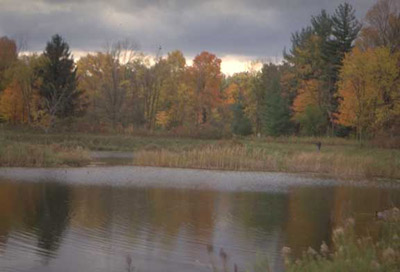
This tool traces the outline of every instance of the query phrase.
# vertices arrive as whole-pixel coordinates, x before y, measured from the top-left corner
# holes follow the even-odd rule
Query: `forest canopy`
[[[84,132],[107,132],[136,133],[146,131],[158,131],[181,136],[220,137],[232,135],[265,135],[274,137],[284,135],[335,136],[351,136],[363,139],[384,135],[393,137],[400,134],[400,4],[397,0],[378,0],[370,9],[365,18],[358,19],[354,9],[349,3],[343,3],[331,14],[324,10],[310,18],[309,24],[291,34],[291,47],[283,51],[283,61],[279,63],[264,63],[260,71],[242,72],[228,76],[221,73],[221,58],[210,52],[200,52],[189,66],[181,50],[172,51],[163,56],[160,52],[154,57],[143,55],[130,41],[116,41],[103,50],[74,60],[67,42],[59,33],[50,38],[42,54],[20,54],[15,40],[5,37],[0,37],[0,123],[38,128],[46,131],[57,130],[72,130]]]

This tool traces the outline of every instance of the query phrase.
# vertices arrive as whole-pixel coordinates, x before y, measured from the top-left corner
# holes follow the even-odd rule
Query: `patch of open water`
[[[223,267],[224,259],[220,256],[221,251],[227,254],[226,264],[231,272],[235,263],[241,271],[252,270],[253,265],[260,259],[267,258],[272,271],[284,271],[280,252],[283,246],[290,246],[296,256],[309,246],[318,249],[322,241],[330,243],[333,228],[341,223],[345,217],[352,216],[357,220],[355,229],[358,234],[377,234],[379,230],[374,215],[375,211],[400,205],[400,186],[396,183],[352,183],[279,173],[266,173],[214,171],[123,166],[38,169],[20,168],[0,168],[0,271],[128,271],[128,266],[133,271],[211,271],[211,265]]]

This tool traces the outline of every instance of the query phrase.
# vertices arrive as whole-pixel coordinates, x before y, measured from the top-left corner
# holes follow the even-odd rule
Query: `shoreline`
[[[0,180],[22,182],[55,182],[75,185],[91,185],[153,187],[208,190],[229,191],[270,192],[284,192],[293,186],[326,186],[383,187],[400,188],[400,183],[396,182],[360,181],[346,181],[329,178],[323,178],[307,174],[298,174],[278,172],[227,171],[225,170],[206,170],[175,168],[136,166],[88,166],[90,167],[66,168],[36,168],[14,167],[0,168]]]
[[[348,139],[334,138],[304,138],[300,137],[282,138],[246,138],[214,140],[167,138],[129,137],[123,135],[41,134],[26,134],[7,131],[0,138],[0,167],[59,167],[63,168],[76,167],[84,167],[89,165],[104,166],[114,166],[127,165],[191,169],[198,169],[232,171],[246,171],[268,173],[287,173],[339,180],[350,181],[369,181],[382,182],[389,181],[400,182],[400,150],[369,147],[364,147]],[[317,150],[315,144],[317,140],[323,143],[321,150]]]

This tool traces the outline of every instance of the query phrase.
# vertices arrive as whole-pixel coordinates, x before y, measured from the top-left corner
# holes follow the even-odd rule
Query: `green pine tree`
[[[244,109],[242,101],[243,99],[241,95],[239,95],[239,97],[238,102],[232,105],[233,117],[233,121],[231,126],[233,134],[240,135],[244,136],[249,135],[252,133],[252,127],[251,122],[244,113]]]
[[[285,135],[290,134],[292,127],[290,119],[290,111],[289,107],[288,102],[282,95],[280,83],[280,78],[281,74],[280,67],[274,64],[264,65],[262,72],[263,84],[265,93],[264,104],[264,108],[262,117],[263,125],[263,131],[266,135],[275,136]]]
[[[280,89],[279,79],[274,79],[272,84],[272,88],[268,92],[265,99],[265,108],[263,121],[264,125],[264,131],[267,135],[274,136],[286,135],[290,134],[292,126],[290,119],[290,112],[287,101],[282,96]]]
[[[339,73],[345,54],[351,51],[355,40],[362,26],[355,16],[355,11],[351,5],[347,3],[342,3],[335,11],[331,18],[332,20],[332,38],[329,40],[327,45],[324,49],[323,56],[325,57],[327,64],[327,70],[325,76],[328,83],[329,92],[328,97],[330,106],[329,111],[330,115],[334,116],[334,114],[337,110],[338,105],[337,96],[337,84]]]
[[[40,72],[42,83],[39,90],[40,95],[44,101],[43,106],[51,118],[51,123],[54,122],[55,117],[64,118],[76,115],[79,111],[79,102],[82,92],[77,89],[77,83],[76,70],[73,59],[69,50],[69,46],[60,35],[56,34],[52,38],[47,44],[46,48],[43,54],[46,59],[45,64],[41,67]]]

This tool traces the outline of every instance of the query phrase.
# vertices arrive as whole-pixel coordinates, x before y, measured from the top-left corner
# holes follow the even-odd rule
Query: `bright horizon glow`
[[[254,57],[250,56],[238,55],[226,55],[221,57],[217,55],[217,57],[221,59],[221,72],[226,75],[230,76],[236,73],[247,72],[255,70],[256,71],[260,71],[263,63],[269,62],[276,63],[280,63],[282,59],[278,57],[274,57],[262,59],[258,59]],[[87,51],[71,50],[73,56],[75,61],[77,61],[82,57],[86,56],[88,54],[95,54],[95,51]],[[193,62],[194,56],[184,55],[186,61],[186,65],[191,66]],[[154,56],[150,54],[144,54],[144,55],[154,60]],[[164,57],[167,55],[165,53]],[[152,63],[152,61],[149,62]]]
[[[221,59],[221,72],[227,76],[230,76],[236,73],[246,72],[253,71],[260,71],[262,67],[262,63],[269,62],[278,63],[281,61],[278,57],[272,58],[268,58],[261,60],[250,56],[238,55],[226,55],[221,57],[216,56]],[[89,54],[96,54],[98,51],[91,51],[71,50],[71,54],[76,62],[81,58]],[[186,56],[185,54],[186,65],[191,66],[193,62],[194,56]],[[28,55],[34,53],[40,54],[43,52],[39,51],[32,52],[31,50],[27,52],[21,52],[21,55]],[[144,55],[151,59],[155,58],[150,54],[146,54]],[[149,62],[152,63],[152,61]]]

